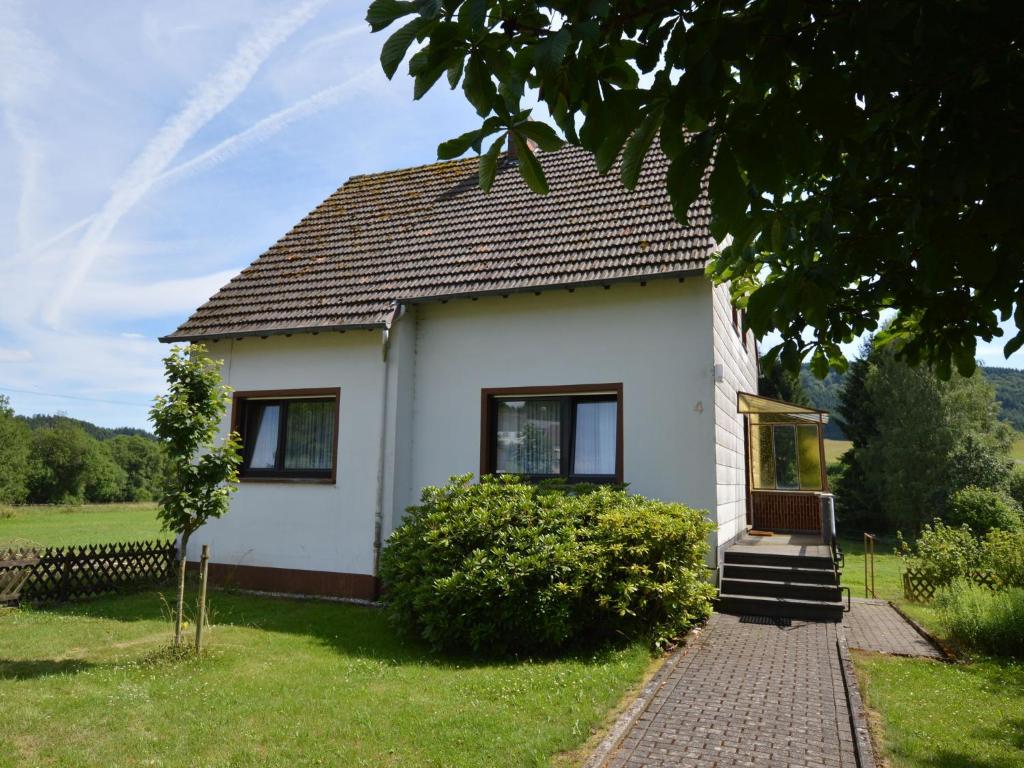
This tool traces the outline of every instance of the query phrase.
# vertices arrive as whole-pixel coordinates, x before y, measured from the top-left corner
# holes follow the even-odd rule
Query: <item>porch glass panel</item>
[[[773,435],[775,470],[775,485],[778,490],[795,490],[799,488],[799,479],[796,434],[794,428],[788,425],[773,426]]]

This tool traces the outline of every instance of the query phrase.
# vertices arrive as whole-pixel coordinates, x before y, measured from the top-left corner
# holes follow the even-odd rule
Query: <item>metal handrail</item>
[[[875,573],[874,560],[876,537],[872,534],[866,532],[863,534],[864,540],[864,569],[865,597],[876,598],[875,583]],[[870,561],[870,595],[869,592],[869,559]]]

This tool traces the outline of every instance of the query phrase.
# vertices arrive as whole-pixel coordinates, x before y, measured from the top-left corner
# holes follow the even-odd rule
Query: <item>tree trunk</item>
[[[187,545],[191,532],[183,532],[182,534],[179,558],[179,568],[178,591],[175,622],[174,646],[179,648],[181,641],[183,620],[184,598],[186,576],[187,556]]]

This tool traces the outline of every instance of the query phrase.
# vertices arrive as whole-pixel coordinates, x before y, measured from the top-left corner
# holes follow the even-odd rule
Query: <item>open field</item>
[[[824,439],[824,448],[826,464],[831,464],[837,462],[844,453],[852,447],[852,442],[847,440]]]
[[[1014,438],[1011,448],[1011,457],[1018,463],[1024,463],[1024,434],[1020,433],[1017,433]]]
[[[644,645],[554,660],[491,662],[437,658],[418,645],[398,641],[379,610],[335,603],[289,600],[215,592],[211,596],[214,625],[209,635],[210,655],[200,660],[168,660],[171,627],[159,593],[151,592],[48,610],[7,610],[0,618],[0,765],[77,766],[309,766],[548,766],[554,755],[580,747],[653,662]]]
[[[0,550],[12,546],[60,546],[107,543],[132,540],[151,540],[157,538],[169,538],[169,534],[162,531],[156,516],[157,504],[148,502],[101,505],[0,507]]]

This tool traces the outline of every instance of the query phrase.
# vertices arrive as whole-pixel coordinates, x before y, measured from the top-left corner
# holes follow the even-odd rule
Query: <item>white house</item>
[[[424,486],[442,484],[453,474],[498,472],[628,483],[631,491],[704,509],[715,523],[712,563],[747,527],[747,487],[743,416],[737,413],[737,391],[756,392],[757,351],[723,287],[714,287],[703,271],[715,247],[704,197],[693,206],[690,227],[675,222],[664,186],[667,163],[652,152],[635,191],[624,191],[615,174],[600,177],[590,156],[574,147],[541,155],[552,190],[546,197],[530,193],[507,158],[489,194],[478,189],[475,158],[352,178],[162,341],[202,341],[223,364],[223,379],[235,390],[232,412],[222,431],[239,430],[245,447],[241,486],[226,517],[210,523],[192,537],[192,546],[212,544],[212,576],[252,589],[371,598],[377,594],[377,554]]]

